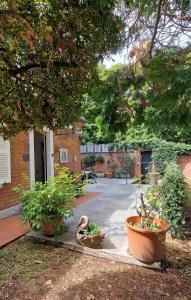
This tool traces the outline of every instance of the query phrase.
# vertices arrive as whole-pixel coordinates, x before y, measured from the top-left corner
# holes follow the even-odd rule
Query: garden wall
[[[191,185],[191,155],[180,155],[178,158],[177,162],[179,165],[185,177],[186,182],[190,185]]]
[[[103,173],[105,174],[108,170],[107,165],[107,161],[112,159],[117,166],[118,167],[120,167],[120,162],[119,157],[122,156],[123,156],[128,153],[126,152],[92,152],[87,153],[81,153],[81,159],[83,162],[83,160],[87,155],[94,154],[95,156],[102,155],[104,159],[104,161],[103,163],[97,162],[96,163],[93,167],[94,171],[97,173]],[[140,151],[134,151],[135,157],[136,157],[134,171],[133,176],[140,177],[141,175],[141,160],[140,162],[141,156]],[[82,169],[84,169],[86,167],[84,163],[82,162]]]
[[[100,151],[99,147],[100,145],[88,145],[88,147],[86,146],[81,146],[81,160],[83,160],[85,156],[92,154],[93,154],[97,156],[101,154],[104,158],[104,163],[97,163],[97,161],[94,167],[93,165],[93,169],[97,172],[106,173],[107,171],[107,161],[111,159],[112,158],[119,167],[120,163],[118,158],[128,152],[109,152],[107,147],[104,144]],[[179,155],[177,162],[179,165],[185,177],[186,182],[191,186],[191,155],[189,154],[185,154],[183,155]],[[134,171],[134,176],[139,177],[141,177],[141,151],[135,150],[134,152],[136,159],[136,161]],[[82,170],[85,166],[82,162]],[[108,150],[106,151],[108,152],[104,152],[104,149]],[[94,151],[98,148],[99,151]]]

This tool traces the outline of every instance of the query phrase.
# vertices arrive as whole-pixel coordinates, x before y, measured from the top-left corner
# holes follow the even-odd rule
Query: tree
[[[42,1],[12,0],[14,1],[1,1],[0,8],[0,120],[0,133],[6,136],[13,135],[20,131],[36,128],[62,126],[74,121],[80,114],[82,95],[89,84],[96,79],[96,66],[98,61],[110,53],[117,51],[124,39],[124,25],[121,18],[115,12],[117,1],[113,0],[103,1],[48,0]]]
[[[166,51],[165,50],[175,45],[182,48],[187,46],[188,41],[190,44],[191,21],[191,17],[190,0],[158,0],[154,1],[150,0],[131,0],[133,1],[125,0],[125,10],[124,14],[126,18],[127,34],[127,47],[130,47],[130,56],[133,58],[134,62],[139,60],[146,56],[153,57],[158,49]]]
[[[155,137],[164,139],[168,141],[191,143],[191,111],[190,107],[191,99],[191,87],[190,83],[191,71],[191,53],[189,48],[181,50],[175,47],[165,51],[158,51],[152,59],[146,59],[136,65],[136,69],[132,69],[131,65],[121,66],[119,70],[110,71],[110,75],[95,89],[92,99],[95,108],[94,113],[94,124],[98,139],[107,142],[111,142],[118,141],[125,138],[150,138]],[[97,123],[97,118],[101,118],[102,122],[99,130]],[[93,136],[89,136],[90,141]],[[88,141],[88,135],[85,140]],[[101,108],[98,112],[99,106]]]
[[[128,120],[130,123],[130,119],[132,112],[131,107],[128,103],[128,97],[125,93],[130,85],[132,80],[123,76],[124,65],[118,64],[111,67],[113,68],[108,69],[101,65],[98,66],[99,79],[94,87],[91,87],[88,91],[84,96],[83,106],[84,116],[87,121],[87,123],[83,131],[82,138],[82,142],[105,143],[113,142],[115,138],[117,132],[126,132],[128,124]]]

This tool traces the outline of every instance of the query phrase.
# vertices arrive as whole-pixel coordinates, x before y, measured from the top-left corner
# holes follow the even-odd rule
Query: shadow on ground
[[[177,276],[173,274],[169,274],[133,268],[128,270],[104,272],[99,274],[94,275],[90,278],[87,278],[79,284],[71,286],[67,289],[63,289],[59,287],[59,290],[54,290],[54,296],[54,300],[67,300],[71,299],[76,300],[125,300],[129,299],[133,300],[140,299],[190,299],[191,289],[189,282],[185,282],[181,275]],[[53,298],[46,297],[49,300]]]

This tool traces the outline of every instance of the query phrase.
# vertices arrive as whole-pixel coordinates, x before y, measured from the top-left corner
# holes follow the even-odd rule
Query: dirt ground
[[[168,237],[167,255],[169,267],[166,273],[137,267],[87,256],[61,248],[34,243],[30,239],[25,237],[10,244],[0,250],[0,299],[24,300],[98,300],[154,299],[191,299],[191,242],[185,241],[173,241]]]

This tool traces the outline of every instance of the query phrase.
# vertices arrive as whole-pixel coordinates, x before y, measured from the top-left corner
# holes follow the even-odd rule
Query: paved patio
[[[91,255],[119,261],[126,263],[153,268],[159,268],[159,263],[148,265],[142,263],[134,258],[128,253],[128,249],[126,229],[124,223],[125,218],[126,218],[134,213],[131,207],[135,206],[136,199],[144,188],[135,184],[131,184],[131,179],[126,186],[124,179],[111,179],[101,178],[96,181],[98,182],[88,186],[87,191],[90,192],[100,192],[97,197],[83,203],[74,210],[74,216],[65,221],[69,225],[69,229],[67,233],[61,237],[55,242],[54,238],[47,237],[40,232],[31,232],[27,235],[34,237],[33,238],[60,244],[61,246],[84,253]],[[84,247],[78,244],[75,239],[76,225],[81,215],[87,215],[91,221],[98,223],[105,233],[105,238],[101,249],[92,249]]]
[[[30,228],[28,225],[23,223],[23,221],[21,221],[18,214],[0,220],[0,248],[4,246],[10,242],[24,235],[28,232],[29,232]]]

